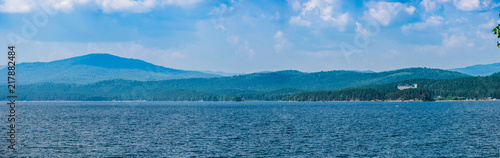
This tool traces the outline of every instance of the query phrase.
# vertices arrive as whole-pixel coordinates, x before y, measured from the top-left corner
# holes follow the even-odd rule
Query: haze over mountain
[[[471,75],[476,76],[487,76],[497,72],[500,72],[500,63],[494,63],[492,64],[482,64],[470,66],[462,68],[459,68],[452,69],[450,70],[460,72],[462,73]]]
[[[204,73],[217,75],[222,76],[228,76],[241,75],[245,73],[230,73],[219,71],[212,71],[207,70],[203,71],[200,71]]]
[[[16,76],[18,80],[17,84],[27,84],[47,82],[60,83],[71,83],[84,84],[93,83],[105,80],[113,80],[118,79],[144,81],[153,81],[173,79],[192,78],[200,78],[219,77],[219,75],[209,74],[196,71],[188,71],[168,68],[156,65],[137,59],[124,58],[108,54],[90,54],[61,60],[49,62],[44,62],[22,63],[16,65],[17,72]],[[0,77],[6,78],[6,73],[1,73]],[[6,68],[2,68],[1,72],[7,72]]]

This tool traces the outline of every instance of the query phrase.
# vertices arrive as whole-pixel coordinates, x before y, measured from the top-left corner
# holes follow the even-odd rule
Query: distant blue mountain
[[[470,66],[463,68],[459,68],[452,69],[450,70],[460,72],[462,73],[471,75],[476,76],[488,76],[494,74],[492,73],[500,72],[500,63],[492,63],[494,64],[490,64],[482,65],[482,64]]]
[[[217,75],[224,76],[231,76],[245,74],[243,73],[230,73],[219,71],[211,71],[205,70],[207,71],[200,71],[204,73]]]
[[[363,70],[365,71],[359,70],[355,70],[355,71],[363,73],[377,73],[375,71],[369,70]]]
[[[173,79],[194,78],[204,78],[219,77],[219,75],[209,74],[196,71],[188,71],[168,68],[152,64],[138,59],[124,58],[108,54],[90,54],[61,60],[49,62],[44,62],[22,63],[16,65],[17,72],[16,76],[19,84],[28,84],[46,82],[63,83],[87,84],[107,80],[122,79],[126,80],[147,81],[153,81]],[[6,78],[6,73],[1,73],[0,77]],[[0,71],[7,72],[6,68],[4,68]]]

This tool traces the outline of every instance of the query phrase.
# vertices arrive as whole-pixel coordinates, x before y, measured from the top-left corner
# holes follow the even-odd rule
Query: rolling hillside
[[[202,78],[219,77],[219,75],[210,74],[194,71],[187,71],[168,68],[151,64],[141,60],[124,58],[108,54],[91,54],[87,55],[60,60],[49,62],[22,63],[16,65],[17,72],[16,76],[18,80],[18,84],[28,84],[49,82],[58,83],[66,83],[87,84],[107,80],[123,79],[124,80],[151,81],[165,80],[170,79],[193,78]],[[6,73],[0,73],[0,77],[6,78]],[[7,72],[6,67],[0,70],[1,72]]]
[[[241,97],[246,99],[267,100],[275,100],[293,94],[306,91],[331,90],[395,82],[405,80],[421,78],[432,79],[447,79],[469,77],[467,75],[455,72],[437,69],[421,68],[410,68],[398,70],[376,73],[365,73],[350,71],[334,71],[310,73],[306,73],[292,70],[264,73],[259,73],[229,77],[181,79],[158,81],[108,80],[90,84],[83,85],[79,84],[43,83],[19,86],[19,93],[24,95],[19,99],[34,100],[81,100],[79,99],[88,100],[98,99],[107,100],[134,100],[143,99],[158,100],[167,99],[161,97],[171,96],[170,99],[177,100],[203,100],[204,93],[208,96],[212,96],[210,100],[218,100],[213,98]],[[184,95],[188,94],[199,97],[189,97]],[[153,96],[157,96],[157,98],[150,98]]]
[[[491,64],[487,64],[483,65],[484,64],[470,66],[463,68],[450,69],[453,71],[461,72],[462,73],[471,75],[476,76],[488,76],[494,73],[499,72],[500,72],[500,63],[495,63]]]

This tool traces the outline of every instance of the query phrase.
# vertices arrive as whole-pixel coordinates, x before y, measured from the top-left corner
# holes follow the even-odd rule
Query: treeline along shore
[[[413,79],[383,84],[344,88],[336,90],[305,90],[294,88],[283,88],[276,90],[252,90],[237,88],[213,89],[180,89],[180,82],[156,81],[139,81],[117,80],[104,81],[92,84],[83,84],[43,83],[39,84],[21,85],[18,88],[18,100],[35,101],[66,100],[77,101],[117,101],[134,100],[157,101],[423,101],[446,100],[480,100],[500,98],[500,76],[489,76],[485,77],[469,77],[449,79]],[[407,83],[418,84],[418,88],[399,90],[396,86]],[[177,84],[178,89],[166,89],[173,84]]]

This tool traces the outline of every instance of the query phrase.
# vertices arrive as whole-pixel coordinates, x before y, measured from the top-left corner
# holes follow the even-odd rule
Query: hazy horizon
[[[259,73],[266,72],[285,71],[288,70],[295,70],[297,69],[290,69],[270,70],[265,70],[250,72],[228,72],[216,70],[196,70],[182,69],[178,69],[181,70],[194,71],[205,72],[209,72],[213,74],[215,74],[222,73],[227,75],[232,74],[232,75],[243,74]],[[442,68],[428,67],[423,66],[421,67],[408,67],[391,69],[378,71],[370,70],[369,69],[365,70],[342,69],[322,70],[323,71],[349,71],[370,72],[380,73],[378,72],[390,71],[409,68],[427,68],[440,69]],[[63,59],[59,59],[50,61],[41,61],[44,62],[50,62],[72,58],[77,57],[89,55],[90,54],[83,54],[85,55],[80,55],[67,58]],[[319,72],[321,71],[307,71],[297,70],[298,71],[309,73]],[[472,66],[476,66],[474,65],[467,65],[469,66],[457,67],[458,68],[463,68]],[[136,58],[130,58],[122,56],[114,55],[123,58],[134,59]],[[18,62],[18,64],[27,63],[34,63],[32,62]],[[497,64],[495,63],[489,63],[485,64],[477,64],[480,65]],[[92,54],[107,54],[109,53],[89,53]],[[179,68],[171,67],[167,67],[165,68],[177,69]],[[0,65],[0,67],[4,67],[7,65]],[[150,62],[143,60],[141,60],[149,63],[151,63]],[[445,70],[452,70],[450,69],[442,69]],[[113,55],[114,54],[109,54],[111,55]],[[140,60],[142,59],[137,59]],[[156,65],[158,64],[153,64]]]

